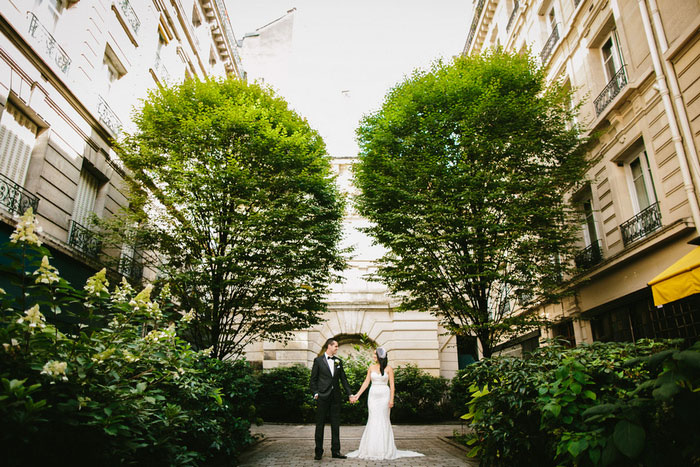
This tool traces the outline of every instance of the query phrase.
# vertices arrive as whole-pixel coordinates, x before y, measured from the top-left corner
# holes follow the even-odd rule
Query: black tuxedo
[[[320,456],[323,451],[323,445],[324,429],[326,416],[330,414],[331,431],[332,437],[331,450],[333,454],[340,454],[340,438],[339,434],[340,418],[340,408],[342,404],[342,397],[340,387],[341,383],[347,395],[352,394],[341,360],[336,357],[333,361],[334,365],[334,373],[332,374],[327,362],[327,357],[325,352],[314,360],[310,380],[310,390],[313,395],[318,394],[316,419],[315,442],[316,455]]]

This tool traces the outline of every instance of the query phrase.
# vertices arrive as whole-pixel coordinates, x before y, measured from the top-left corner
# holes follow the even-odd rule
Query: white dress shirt
[[[324,354],[332,376],[334,376],[335,364],[334,365],[335,361],[332,358],[332,356],[327,354]]]

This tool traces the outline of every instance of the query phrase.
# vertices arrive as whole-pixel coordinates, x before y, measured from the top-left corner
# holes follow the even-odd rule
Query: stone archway
[[[377,343],[366,335],[364,334],[343,334],[345,333],[334,336],[334,339],[339,343],[338,357],[345,358],[361,353],[368,357],[372,349],[377,347]]]

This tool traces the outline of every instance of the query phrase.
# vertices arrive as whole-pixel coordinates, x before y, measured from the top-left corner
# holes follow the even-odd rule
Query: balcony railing
[[[68,74],[71,62],[71,60],[66,52],[60,47],[55,39],[32,12],[27,12],[30,17],[29,34],[33,38],[41,53],[52,60],[55,64],[64,74]]]
[[[582,250],[575,256],[574,260],[577,267],[582,270],[585,270],[590,268],[601,262],[603,258],[600,242],[597,240]]]
[[[578,7],[578,6],[581,2],[581,0],[574,0],[574,6],[575,8]]]
[[[231,28],[227,11],[225,4],[223,0],[215,0],[218,9],[222,16],[222,25],[231,47],[234,57],[237,66],[240,70],[242,66],[241,61],[237,47],[237,42]]]
[[[170,80],[170,75],[166,67],[164,66],[163,61],[160,55],[156,53],[156,59],[154,65],[154,71],[158,77],[164,84]]]
[[[485,0],[480,0],[476,7],[473,19],[467,41],[465,51],[469,51],[468,50],[475,35],[478,23],[484,6]]]
[[[98,109],[97,107],[99,119],[104,123],[113,135],[118,136],[121,130],[122,124],[120,120],[111,108],[104,99],[100,96],[99,96]]]
[[[616,73],[596,99],[595,98],[594,105],[596,110],[596,114],[600,115],[603,111],[613,100],[619,93],[622,88],[624,88],[627,83],[627,77],[623,65]]]
[[[553,29],[540,54],[540,58],[542,63],[546,63],[560,38],[558,28],[558,24],[555,24]]]
[[[72,246],[86,255],[93,258],[98,258],[101,248],[101,243],[99,239],[92,231],[71,219],[68,242]]]
[[[129,23],[131,27],[135,34],[137,34],[141,24],[139,19],[128,0],[119,0],[118,2],[121,10],[124,16]]]
[[[25,190],[25,189],[4,175],[0,174],[0,205],[4,206],[9,213],[23,214],[30,206],[35,214],[37,211],[39,201],[38,197]]]
[[[514,3],[513,9],[506,27],[506,31],[509,31],[513,24],[517,16],[517,13],[519,9],[519,4],[518,0],[516,0]]]
[[[122,275],[135,281],[139,281],[143,276],[143,259],[142,255],[138,253],[134,253],[133,255],[128,255],[124,254],[120,259],[119,263],[118,272]]]
[[[628,244],[646,236],[650,233],[657,230],[662,227],[661,216],[658,202],[651,205],[627,221],[620,225],[621,232],[624,245]]]

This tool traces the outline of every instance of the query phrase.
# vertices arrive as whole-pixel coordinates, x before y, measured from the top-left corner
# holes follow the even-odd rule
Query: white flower
[[[170,284],[166,283],[161,290],[159,296],[160,299],[165,302],[169,301],[172,297],[172,295],[170,289]]]
[[[51,284],[59,282],[58,270],[50,264],[47,256],[43,256],[41,266],[32,274],[40,276],[34,281],[38,284],[42,283],[47,284]]]
[[[14,231],[9,238],[12,243],[24,242],[38,246],[41,246],[41,242],[36,234],[41,232],[41,229],[38,225],[38,223],[35,218],[31,206],[26,211],[23,216],[21,216]]]
[[[8,352],[9,352],[11,348],[19,348],[19,343],[16,339],[12,338],[10,343],[3,343],[3,347],[7,353]]]
[[[129,283],[123,276],[120,285],[116,287],[112,295],[112,302],[125,302],[133,293],[133,289]]]
[[[64,381],[67,381],[68,379],[66,375],[67,363],[63,362],[53,361],[53,360],[47,362],[43,367],[41,374],[45,374],[54,378],[59,378]]]
[[[130,363],[135,362],[139,360],[139,357],[134,356],[134,355],[127,351],[124,351],[123,356],[124,356],[124,360]]]
[[[190,311],[182,315],[181,321],[185,323],[189,323],[193,321],[195,317],[195,313],[194,309],[191,309]]]
[[[45,319],[44,315],[40,312],[38,303],[28,310],[25,311],[25,316],[20,317],[17,321],[17,323],[21,324],[27,321],[30,328],[40,327],[38,328],[44,328],[45,324],[44,323]]]
[[[90,296],[98,296],[102,292],[108,292],[109,283],[106,278],[106,269],[104,268],[94,275],[87,280],[84,288]]]
[[[201,351],[202,354],[208,357],[210,356],[213,350],[213,346],[210,346],[210,347]]]
[[[102,363],[110,357],[115,352],[115,348],[111,348],[107,349],[102,352],[96,354],[90,359],[94,362],[98,363],[98,364]]]

